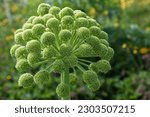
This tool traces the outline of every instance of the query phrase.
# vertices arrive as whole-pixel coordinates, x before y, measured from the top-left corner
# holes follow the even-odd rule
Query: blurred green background
[[[21,28],[21,27],[29,17],[36,14],[36,10],[38,5],[43,2],[58,6],[62,8],[68,6],[75,10],[75,9],[79,9],[87,13],[91,17],[95,19],[100,23],[103,28],[109,35],[109,40],[111,47],[113,47],[115,51],[115,55],[111,62],[112,66],[112,70],[106,75],[100,75],[102,81],[102,85],[98,92],[93,93],[89,90],[84,85],[80,84],[73,85],[71,95],[72,99],[133,99],[150,99],[150,13],[150,0],[0,0],[0,99],[58,99],[55,90],[57,83],[59,79],[55,73],[53,83],[50,83],[46,86],[35,86],[30,89],[24,89],[18,86],[17,82],[19,74],[15,68],[15,61],[10,56],[9,51],[14,42],[14,37],[13,35],[16,29]]]

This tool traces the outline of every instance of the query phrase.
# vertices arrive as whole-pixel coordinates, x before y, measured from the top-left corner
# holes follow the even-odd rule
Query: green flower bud
[[[99,48],[94,48],[94,51],[101,57],[105,56],[105,55],[108,51],[107,45],[106,47],[104,44],[100,44]]]
[[[97,63],[92,63],[89,65],[89,69],[95,71],[97,74],[99,71],[99,67],[98,69]]]
[[[85,43],[85,44],[80,45],[80,47],[78,48],[76,53],[74,54],[77,55],[79,57],[91,57],[95,55],[96,55],[96,54],[91,46],[91,45]]]
[[[108,61],[110,61],[114,54],[114,50],[110,47],[108,47],[108,51],[103,57],[102,55],[102,59],[104,59]]]
[[[71,67],[75,67],[78,63],[78,58],[74,55],[69,55],[71,56],[67,56],[63,57],[63,61],[64,61],[66,67],[70,68]]]
[[[44,48],[43,53],[42,51],[43,55],[43,58],[48,59],[53,57],[57,54],[56,53],[55,49],[51,46],[50,47]]]
[[[91,18],[88,19],[89,23],[89,27],[93,26],[97,26],[97,24],[96,20],[95,20]]]
[[[82,17],[75,20],[77,21],[75,23],[77,28],[84,27],[88,27],[89,23],[87,19]]]
[[[93,27],[90,27],[91,34],[94,36],[98,37],[99,38],[101,33],[101,29],[100,28],[96,26],[91,26]]]
[[[68,42],[71,38],[72,37],[72,33],[68,30],[64,29],[65,30],[61,30],[59,34],[59,39],[65,42]]]
[[[35,40],[30,40],[32,41],[27,42],[26,47],[28,52],[30,53],[34,52],[32,53],[40,53],[41,51],[41,45],[39,41]]]
[[[16,36],[13,38],[15,38],[15,42],[18,44],[23,44],[24,42],[23,38],[22,37],[22,32],[20,32],[14,35]]]
[[[38,7],[37,11],[38,15],[42,16],[46,14],[48,14],[49,10],[51,6],[50,5],[45,3],[41,3]]]
[[[64,70],[65,69],[65,65],[63,61],[60,59],[56,59],[53,64],[53,68],[55,72],[60,72]]]
[[[73,16],[74,14],[72,9],[68,7],[66,7],[62,9],[59,13],[60,18],[61,18],[67,15]]]
[[[86,18],[86,14],[80,10],[75,10],[75,12],[74,10],[75,18],[83,17]]]
[[[56,91],[57,95],[60,97],[67,97],[69,95],[69,91],[70,91],[69,85],[68,85],[64,83],[61,83],[57,86]]]
[[[15,35],[21,32],[23,32],[23,29],[18,29],[15,31]]]
[[[32,30],[32,34],[36,36],[38,36],[42,34],[45,30],[45,26],[41,24],[37,24],[33,26]]]
[[[28,29],[24,30],[22,34],[23,40],[27,42],[28,41],[32,40],[33,39],[32,30],[31,29]]]
[[[23,30],[30,29],[33,27],[33,24],[29,23],[25,23],[23,26]]]
[[[110,69],[111,71],[111,68],[110,63],[106,60],[100,60],[97,62],[97,66],[100,72],[105,73],[107,73]]]
[[[54,32],[58,32],[59,31],[59,27],[60,21],[56,18],[52,18],[48,20],[46,24],[46,26]]]
[[[99,38],[96,37],[96,36],[92,36],[86,40],[86,44],[87,43],[92,46],[94,50],[95,50],[99,48],[100,44]]]
[[[43,21],[42,17],[37,17],[35,18],[34,18],[32,23],[35,24],[43,24],[44,26],[44,19]]]
[[[101,31],[100,35],[100,39],[104,39],[108,40],[108,34],[106,32],[102,31]]]
[[[75,74],[71,73],[70,75],[69,73],[69,83],[72,84],[73,84],[77,82],[77,76]]]
[[[46,25],[46,23],[49,19],[54,18],[54,16],[50,14],[45,14],[43,17],[43,19],[45,23]]]
[[[100,81],[98,78],[97,80],[93,82],[90,84],[88,84],[89,89],[91,89],[93,91],[97,91],[100,87],[101,86]]]
[[[104,39],[100,39],[100,43],[101,43],[108,47],[109,45],[108,41]]]
[[[67,45],[64,43],[60,46],[60,53],[64,58],[64,56],[68,56],[71,55],[72,51],[72,50],[71,46]]]
[[[21,46],[17,48],[15,52],[15,57],[18,59],[22,59],[26,58],[28,53],[26,47],[25,46]]]
[[[97,76],[96,72],[95,72],[91,70],[88,70],[84,72],[83,75],[83,81],[89,85],[89,84],[93,84],[92,83],[97,81],[98,80],[98,76]]]
[[[44,70],[40,70],[42,71],[37,72],[34,77],[34,82],[37,84],[43,84],[47,83],[50,79],[50,75],[48,71]]]
[[[33,19],[37,17],[35,16],[31,16],[27,21],[27,23],[32,23]]]
[[[85,40],[89,38],[90,37],[90,33],[89,29],[85,27],[82,27],[77,30],[77,34],[78,38],[81,38],[79,39]]]
[[[32,67],[36,67],[37,64],[40,60],[41,55],[39,54],[33,53],[29,53],[27,57],[28,64]]]
[[[33,85],[34,81],[33,80],[33,76],[29,73],[25,73],[21,75],[18,81],[19,86],[23,86],[24,88],[29,87],[31,87]]]
[[[54,44],[56,39],[55,35],[51,32],[46,32],[42,34],[41,39],[40,39],[42,44],[46,47]]]
[[[57,15],[58,15],[61,9],[59,7],[53,6],[52,6],[49,11],[49,13],[56,16]]]
[[[69,29],[73,27],[74,21],[74,19],[70,16],[65,16],[61,19],[61,23],[63,28],[68,28],[66,29],[70,28]]]
[[[18,71],[23,72],[27,71],[29,68],[30,67],[26,59],[21,59],[17,62],[16,66],[15,66]]]
[[[18,48],[22,45],[16,44],[12,46],[10,50],[10,53],[12,57],[15,57],[15,52],[17,49]]]

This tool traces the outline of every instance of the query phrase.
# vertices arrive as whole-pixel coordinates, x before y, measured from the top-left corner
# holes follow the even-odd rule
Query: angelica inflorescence
[[[51,80],[51,72],[57,72],[61,74],[61,80],[56,89],[58,96],[64,99],[69,99],[70,88],[71,84],[75,83],[79,77],[76,71],[78,68],[82,73],[82,79],[93,92],[99,89],[101,84],[100,80],[97,75],[99,72],[103,73],[107,73],[111,68],[109,60],[113,57],[114,51],[109,45],[108,40],[108,34],[101,30],[100,24],[93,19],[88,16],[83,12],[79,10],[73,10],[68,7],[61,9],[55,6],[51,6],[45,3],[39,5],[37,10],[38,16],[31,16],[22,27],[15,32],[15,43],[10,50],[11,56],[16,58],[16,69],[22,74],[18,81],[19,85],[25,87],[30,87],[34,84],[44,84]],[[87,59],[88,58],[96,57],[100,59],[95,62]],[[39,68],[37,73],[33,74],[31,70],[36,68]]]

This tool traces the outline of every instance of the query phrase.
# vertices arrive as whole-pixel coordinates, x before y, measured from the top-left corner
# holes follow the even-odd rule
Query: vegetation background
[[[109,35],[109,40],[111,47],[113,47],[115,51],[115,55],[111,62],[112,66],[112,70],[106,75],[100,75],[102,82],[102,86],[99,91],[93,93],[89,90],[82,84],[77,84],[72,87],[71,98],[74,99],[139,99],[150,99],[150,6],[150,0],[0,0],[0,99],[58,99],[55,90],[58,80],[57,74],[54,74],[54,82],[49,84],[48,86],[35,86],[30,89],[24,89],[18,86],[17,81],[19,74],[15,68],[15,61],[10,56],[9,51],[14,42],[14,34],[15,30],[21,27],[29,17],[36,14],[36,10],[38,5],[43,2],[58,6],[62,8],[68,6],[74,9],[79,9],[87,13],[91,17],[95,19],[100,23],[103,28]]]

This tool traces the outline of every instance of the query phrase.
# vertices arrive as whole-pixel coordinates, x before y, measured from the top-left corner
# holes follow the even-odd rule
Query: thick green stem
[[[62,74],[62,77],[61,77],[61,82],[65,83],[66,84],[69,86],[71,85],[69,84],[69,69],[65,69]],[[70,100],[70,91],[69,92],[68,96],[62,98],[62,100]],[[70,90],[70,89],[69,89]]]

